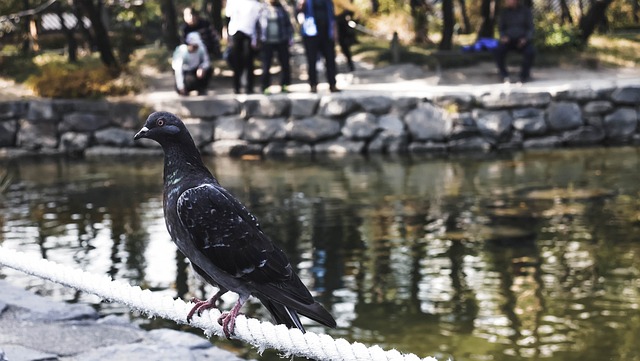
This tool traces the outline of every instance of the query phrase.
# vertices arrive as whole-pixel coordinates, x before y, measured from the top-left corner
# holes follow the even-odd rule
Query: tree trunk
[[[466,5],[466,1],[464,0],[458,0],[460,9],[461,16],[463,21],[463,27],[461,31],[462,34],[470,34],[471,32],[471,26],[469,17],[467,11]]]
[[[453,0],[442,0],[442,9],[443,23],[442,36],[441,41],[439,45],[439,50],[451,50],[452,46],[452,41],[454,29],[454,25],[455,21],[454,19]]]
[[[573,24],[573,19],[570,13],[570,10],[567,4],[567,0],[560,0],[561,16],[561,24],[565,24],[565,21],[570,24]]]
[[[24,37],[22,42],[21,51],[23,55],[28,55],[31,50],[31,38],[30,23],[32,18],[33,17],[29,15],[22,19],[23,27]],[[25,11],[30,10],[29,0],[23,0],[23,10]]]
[[[162,14],[163,20],[163,36],[165,45],[169,51],[173,51],[180,43],[180,38],[178,33],[177,18],[177,14],[175,5],[173,0],[162,0],[161,5]],[[232,1],[234,0],[227,0]]]
[[[493,38],[495,34],[497,3],[495,0],[482,0],[481,9],[482,22],[480,28],[478,32],[478,38]]]
[[[428,15],[430,8],[425,0],[410,0],[411,11],[411,15],[414,23],[414,42],[417,44],[424,44],[429,43],[428,34]]]
[[[212,24],[214,28],[217,32],[220,37],[222,34],[224,23],[223,24],[222,11],[223,7],[222,0],[212,0],[212,6],[210,11],[212,20]]]
[[[373,14],[377,14],[379,9],[379,1],[377,0],[371,0],[371,13]],[[226,0],[229,1],[233,1],[231,0]]]
[[[90,20],[92,25],[95,44],[100,54],[100,58],[103,64],[115,72],[119,72],[120,68],[119,64],[115,57],[108,32],[102,19],[103,4],[102,0],[98,0],[96,4],[91,0],[81,0],[80,3],[84,11]]]
[[[593,33],[597,26],[601,25],[606,19],[606,10],[613,0],[597,0],[593,1],[586,15],[582,18],[580,20],[579,26],[581,33],[580,37],[582,42],[586,45],[590,37]]]
[[[73,28],[69,28],[67,27],[63,16],[64,12],[63,5],[59,1],[56,5],[56,12],[60,20],[61,26],[67,40],[68,52],[68,60],[71,64],[77,62],[77,49],[78,47]],[[79,18],[78,21],[82,21]]]

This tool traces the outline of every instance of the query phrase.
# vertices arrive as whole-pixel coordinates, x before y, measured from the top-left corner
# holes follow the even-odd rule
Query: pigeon
[[[164,151],[164,175],[163,208],[166,226],[172,239],[179,249],[190,261],[196,273],[209,283],[218,287],[219,291],[207,300],[194,299],[195,304],[186,317],[189,323],[193,316],[215,306],[220,297],[229,291],[239,294],[237,302],[230,311],[223,312],[218,321],[223,327],[224,334],[229,339],[234,332],[235,321],[243,305],[252,295],[258,298],[267,309],[276,323],[305,332],[298,313],[331,328],[336,327],[336,321],[328,311],[315,300],[293,269],[286,255],[263,231],[258,221],[237,198],[224,188],[206,167],[190,134],[183,122],[174,114],[167,112],[153,112],[147,119],[144,126],[135,134],[134,139],[148,138],[158,142]]]

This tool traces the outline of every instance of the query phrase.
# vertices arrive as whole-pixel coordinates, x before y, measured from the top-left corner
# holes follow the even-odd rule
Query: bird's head
[[[190,139],[191,137],[184,123],[174,114],[167,112],[153,112],[147,119],[144,126],[135,134],[134,139],[135,140],[146,138],[154,140],[162,145],[170,141],[179,142],[184,139]]]

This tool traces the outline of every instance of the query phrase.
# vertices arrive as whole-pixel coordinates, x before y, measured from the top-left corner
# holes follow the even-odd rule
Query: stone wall
[[[166,99],[147,104],[121,102],[35,99],[0,103],[0,146],[3,155],[38,154],[133,154],[158,151],[157,145],[151,141],[133,142],[133,136],[151,111],[164,110],[176,113],[187,123],[196,143],[205,154],[228,155],[293,155],[319,153],[438,153],[462,151],[484,151],[525,148],[546,148],[568,146],[640,144],[640,87],[566,90],[555,93],[502,92],[477,95],[462,93],[424,97],[414,96],[395,97],[360,93],[320,96],[309,94],[292,94],[288,96],[254,96],[241,100],[234,97]]]

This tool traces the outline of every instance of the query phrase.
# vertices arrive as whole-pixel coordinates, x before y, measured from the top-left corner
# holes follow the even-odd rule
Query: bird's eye
[[[157,126],[161,127],[164,126],[165,122],[166,121],[162,118],[159,118],[156,122]]]

